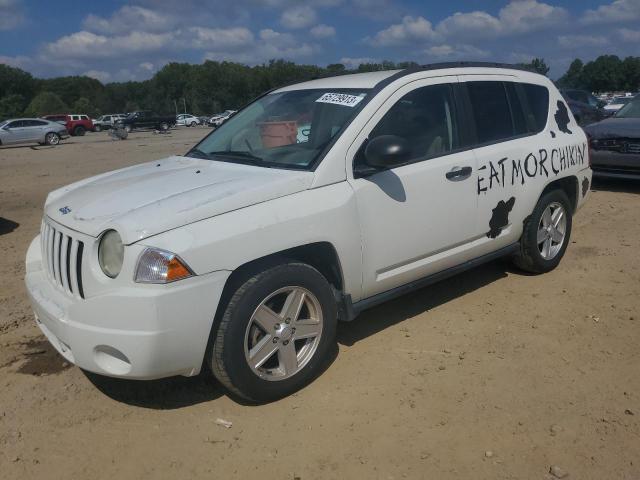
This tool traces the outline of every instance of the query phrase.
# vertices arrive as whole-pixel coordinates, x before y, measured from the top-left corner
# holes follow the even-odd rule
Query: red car
[[[48,115],[43,117],[44,119],[56,122],[65,125],[68,131],[71,135],[82,136],[88,131],[94,131],[94,126],[92,120],[87,115],[73,114],[57,114],[55,115]]]

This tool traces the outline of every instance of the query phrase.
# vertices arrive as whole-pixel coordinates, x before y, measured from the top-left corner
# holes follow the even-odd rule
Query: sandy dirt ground
[[[30,240],[37,234],[47,191],[97,173],[185,151],[208,131],[194,128],[163,135],[136,132],[125,142],[111,142],[105,133],[70,139],[58,147],[0,148],[0,246],[2,273],[0,280],[0,479],[152,478],[156,479],[237,478],[287,479],[402,478],[449,479],[548,479],[553,466],[558,477],[567,472],[571,479],[640,479],[640,183],[596,183],[587,204],[575,218],[572,242],[560,267],[546,276],[527,276],[500,260],[368,311],[352,323],[339,325],[336,357],[325,373],[300,393],[266,406],[240,405],[209,377],[175,378],[151,382],[112,380],[88,374],[68,364],[50,347],[33,322],[23,283],[23,260]],[[229,429],[215,423],[218,418],[234,423]]]

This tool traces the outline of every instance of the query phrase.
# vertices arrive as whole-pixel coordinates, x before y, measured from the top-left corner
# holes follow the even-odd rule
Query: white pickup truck
[[[26,283],[38,325],[52,344],[71,363],[106,376],[148,379],[174,375],[196,376],[204,366],[235,395],[255,401],[269,401],[296,391],[318,375],[335,340],[337,320],[352,321],[360,312],[393,297],[502,256],[510,256],[523,269],[540,274],[557,267],[569,243],[573,216],[588,194],[591,178],[587,140],[553,83],[543,76],[495,64],[462,63],[325,78],[276,89],[248,105],[186,153],[92,177],[48,194],[41,232],[26,252]]]

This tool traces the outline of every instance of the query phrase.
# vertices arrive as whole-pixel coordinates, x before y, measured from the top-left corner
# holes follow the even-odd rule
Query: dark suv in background
[[[581,126],[588,125],[599,121],[606,117],[606,113],[602,107],[606,104],[599,100],[589,92],[585,90],[573,89],[561,89],[560,91],[564,98],[567,102],[577,122]]]

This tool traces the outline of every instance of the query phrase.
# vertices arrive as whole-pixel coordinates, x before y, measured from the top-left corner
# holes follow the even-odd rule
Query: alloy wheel
[[[291,286],[279,289],[263,300],[254,312],[246,328],[244,343],[245,358],[252,371],[262,379],[270,381],[277,381],[287,379],[299,372],[311,359],[317,350],[323,330],[323,319],[321,306],[315,295],[302,287]]]
[[[566,232],[567,218],[565,209],[561,203],[553,202],[545,209],[539,223],[537,233],[537,244],[541,255],[544,260],[551,260],[556,257],[562,248],[565,240]]]

